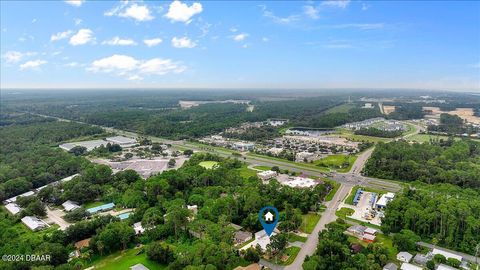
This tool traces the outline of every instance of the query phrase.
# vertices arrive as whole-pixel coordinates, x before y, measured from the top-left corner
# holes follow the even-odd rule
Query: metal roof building
[[[63,208],[64,206],[65,211],[69,212],[76,209],[80,208],[80,207],[77,202],[72,201],[68,200],[63,203],[62,204]]]
[[[33,231],[36,231],[49,226],[47,223],[40,219],[36,217],[32,216],[26,216],[21,219],[21,220],[27,227]]]
[[[5,207],[10,213],[14,215],[18,213],[23,209],[20,207],[15,203],[8,203]]]

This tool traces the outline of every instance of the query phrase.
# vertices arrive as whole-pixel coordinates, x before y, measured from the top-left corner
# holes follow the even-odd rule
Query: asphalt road
[[[323,212],[319,221],[312,232],[308,237],[307,240],[298,254],[293,263],[285,267],[284,269],[293,270],[302,269],[302,265],[307,255],[309,256],[313,255],[317,247],[319,239],[318,235],[321,230],[325,229],[326,224],[330,223],[336,220],[338,218],[335,214],[341,202],[347,197],[351,190],[353,186],[351,185],[341,185],[337,192],[331,201],[325,203],[327,209]]]

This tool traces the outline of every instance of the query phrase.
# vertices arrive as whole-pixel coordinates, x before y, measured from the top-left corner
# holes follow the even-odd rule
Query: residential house
[[[277,172],[269,170],[268,171],[264,171],[257,173],[257,176],[264,181],[270,180],[271,179],[277,176],[278,175]]]
[[[68,200],[61,204],[63,205],[62,206],[64,207],[65,211],[69,212],[79,208],[81,207],[77,203],[73,201]]]
[[[130,267],[131,270],[149,270],[149,268],[148,268],[142,264],[140,263],[139,263],[135,265]]]
[[[402,270],[423,270],[423,268],[409,263],[402,263],[401,267],[399,268]]]
[[[413,257],[413,255],[407,252],[403,251],[401,252],[399,252],[396,257],[397,259],[397,260],[407,263],[409,263]]]
[[[5,205],[5,207],[11,214],[15,215],[22,211],[23,210],[20,206],[15,203],[9,203]]]
[[[386,264],[383,268],[383,270],[397,270],[398,268],[399,267],[395,264],[393,263],[390,263]]]

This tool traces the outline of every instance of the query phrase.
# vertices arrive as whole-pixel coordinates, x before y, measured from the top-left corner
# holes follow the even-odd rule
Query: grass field
[[[357,158],[357,156],[351,155],[346,155],[338,154],[336,155],[330,155],[324,158],[314,161],[314,164],[322,168],[331,169],[335,169],[339,172],[349,172],[354,163]],[[343,163],[345,162],[348,161],[348,166],[342,168]]]
[[[378,194],[385,194],[386,192],[385,190],[373,189],[374,188],[355,186],[356,187],[352,188],[351,192],[347,198],[345,199],[345,203],[348,204],[353,205],[353,200],[358,189],[358,188],[362,188],[363,191],[370,192],[374,192]]]
[[[206,169],[211,169],[215,168],[218,164],[218,162],[214,161],[203,161],[198,164]]]
[[[340,137],[342,137],[353,140],[354,141],[367,141],[376,143],[379,142],[385,142],[390,140],[392,139],[386,138],[375,137],[363,135],[355,135],[353,132],[353,131],[346,129],[340,128],[336,130],[340,133]]]
[[[289,163],[296,166],[297,167],[304,167],[304,168],[316,170],[322,172],[327,172],[331,171],[327,168],[319,167],[313,164],[303,163],[299,163],[291,161],[284,159],[262,155],[254,153],[247,153],[247,157],[248,156],[263,158],[275,161],[281,161],[279,162]]]
[[[251,169],[250,169],[245,165],[238,169],[236,170],[239,171],[241,177],[245,178],[246,179],[252,176],[257,176],[255,175],[259,172]]]
[[[300,231],[310,234],[313,230],[315,226],[318,222],[320,218],[320,215],[313,213],[309,213],[302,216],[302,223],[300,227]]]
[[[337,216],[341,218],[345,218],[344,219],[348,216],[352,215],[354,212],[354,210],[353,209],[342,207],[344,208],[342,208],[335,213],[336,215]]]
[[[148,259],[145,252],[143,252],[137,255],[140,249],[127,249],[129,250],[116,252],[107,256],[94,258],[91,264],[95,266],[95,269],[104,270],[112,270],[123,269],[128,270],[132,266],[139,263],[143,264],[145,266],[151,270],[156,270],[167,269],[167,266],[157,263]]]
[[[271,170],[271,167],[267,166],[254,166],[253,168],[257,169],[258,170],[266,171]]]
[[[343,104],[333,107],[329,109],[324,112],[325,114],[334,113],[348,113],[350,109],[355,108],[355,105],[346,103],[343,103]]]
[[[300,242],[306,242],[307,238],[307,237],[300,236],[293,233],[288,233],[288,241],[292,243],[297,241]]]
[[[333,187],[333,188],[327,195],[324,200],[327,201],[331,201],[338,190],[340,186],[340,183],[337,182],[332,180],[325,180],[325,182],[329,182]]]

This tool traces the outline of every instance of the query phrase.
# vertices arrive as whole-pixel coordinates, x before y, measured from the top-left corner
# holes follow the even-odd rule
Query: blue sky
[[[164,1],[1,1],[1,87],[148,87],[311,88],[410,88],[480,90],[480,3],[472,1],[294,1],[290,2],[218,1]]]

